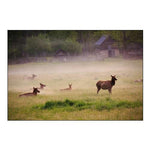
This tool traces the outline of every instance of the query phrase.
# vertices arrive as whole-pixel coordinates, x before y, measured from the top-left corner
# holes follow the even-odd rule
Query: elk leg
[[[108,90],[111,95],[111,90],[112,92],[111,88],[109,89]]]
[[[97,95],[98,93],[99,92],[101,88],[99,87],[97,87]]]

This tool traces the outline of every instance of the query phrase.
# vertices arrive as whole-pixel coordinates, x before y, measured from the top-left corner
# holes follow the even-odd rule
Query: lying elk
[[[97,95],[98,93],[99,92],[101,88],[105,90],[106,90],[110,91],[108,92],[111,93],[112,88],[115,84],[116,79],[117,81],[116,77],[111,75],[111,80],[105,81],[99,81],[96,83],[97,89]]]
[[[143,79],[138,79],[140,80],[136,80],[133,82],[143,82]]]
[[[66,90],[72,90],[72,84],[68,84],[69,86],[69,88],[61,89],[60,88],[61,91]]]
[[[31,77],[29,77],[27,78],[32,80],[36,77],[38,76],[34,74],[33,73]]]
[[[47,86],[45,85],[41,83],[40,82],[40,87],[37,89],[45,89],[43,88]]]
[[[34,74],[31,75],[33,76],[26,76],[25,74],[24,79],[34,80],[35,76],[36,77],[38,76]]]
[[[38,92],[39,93],[41,92],[37,89],[39,88],[34,88],[33,86],[33,92],[31,93],[27,93],[19,95],[19,97],[24,96],[36,96]]]

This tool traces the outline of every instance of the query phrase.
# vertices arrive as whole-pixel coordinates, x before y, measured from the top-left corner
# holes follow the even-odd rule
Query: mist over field
[[[116,61],[114,60],[110,62],[109,58],[108,60],[103,61],[99,62],[78,62],[78,61],[70,63],[30,63],[22,65],[11,65],[10,64],[8,73],[9,85],[9,90],[14,90],[19,92],[23,92],[23,90],[26,90],[27,86],[31,88],[34,86],[37,87],[39,86],[39,83],[43,83],[47,85],[46,89],[47,93],[57,90],[61,89],[59,88],[68,87],[69,82],[73,84],[73,89],[86,89],[90,87],[92,87],[91,89],[95,88],[96,81],[101,80],[109,80],[111,79],[110,75],[117,75],[118,79],[117,83],[121,81],[119,80],[125,79],[131,82],[138,79],[142,79],[142,64],[137,64],[140,66],[135,66],[135,64],[136,60],[130,61],[130,62],[123,60],[119,59]],[[26,76],[32,76],[32,74],[34,74],[38,76],[33,80],[26,79]],[[118,64],[117,61],[118,61],[120,62]]]

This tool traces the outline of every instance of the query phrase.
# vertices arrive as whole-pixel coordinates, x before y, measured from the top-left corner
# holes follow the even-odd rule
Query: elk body
[[[40,82],[40,87],[37,89],[45,89],[43,88],[47,86],[45,85],[41,83]]]
[[[97,95],[98,93],[100,90],[100,89],[107,90],[108,90],[110,94],[112,90],[112,88],[115,84],[116,79],[117,81],[116,77],[111,75],[111,80],[103,81],[99,81],[96,83],[97,91]]]
[[[61,91],[66,90],[72,90],[72,84],[68,84],[69,86],[69,88],[61,89],[60,88]]]
[[[27,76],[25,75],[23,79],[35,80],[33,79],[36,77],[38,76],[34,74],[31,75],[33,76]]]
[[[39,93],[41,92],[37,89],[39,88],[34,88],[33,86],[33,92],[31,93],[26,93],[19,95],[19,97],[26,96],[36,96],[38,92]]]
[[[31,77],[28,77],[28,79],[32,80],[36,77],[38,76],[34,74],[33,73]]]
[[[143,82],[143,79],[138,79],[140,80],[136,80],[133,82]]]

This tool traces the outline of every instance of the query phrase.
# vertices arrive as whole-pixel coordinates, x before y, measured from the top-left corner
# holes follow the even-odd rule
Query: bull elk
[[[112,90],[112,88],[115,84],[116,79],[117,81],[115,74],[113,77],[111,74],[111,80],[103,81],[99,81],[96,83],[97,91],[97,95],[98,93],[100,90],[100,89],[107,90],[108,90],[110,94]]]
[[[33,92],[31,93],[26,93],[19,95],[19,97],[26,96],[36,96],[38,92],[39,93],[41,92],[37,89],[39,88],[34,88],[33,86]]]

